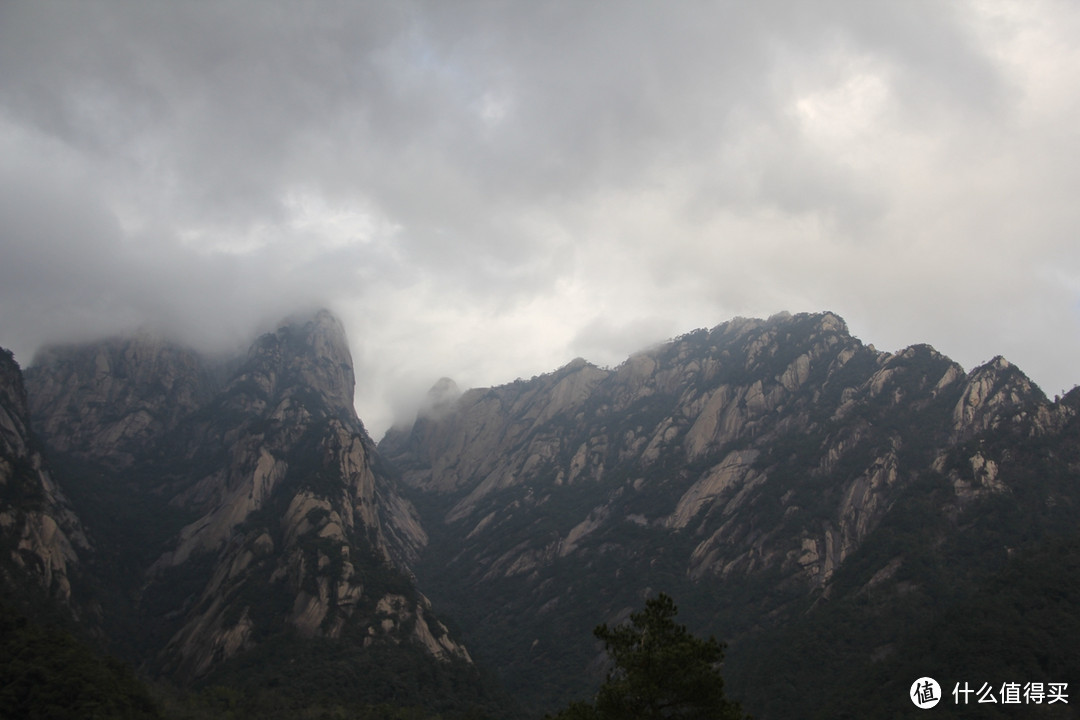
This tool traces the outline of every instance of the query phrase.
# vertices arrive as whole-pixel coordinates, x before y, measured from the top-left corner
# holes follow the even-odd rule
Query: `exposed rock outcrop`
[[[8,351],[0,348],[0,556],[0,573],[9,588],[28,581],[77,614],[79,610],[72,597],[71,574],[80,561],[80,555],[88,554],[91,548],[81,524],[71,509],[68,501],[54,481],[30,430],[30,409],[20,368]]]
[[[407,439],[392,430],[382,444],[405,469],[404,479],[418,489],[454,498],[444,520],[482,545],[484,529],[476,525],[498,508],[493,496],[513,497],[517,514],[539,513],[556,488],[589,482],[599,503],[572,520],[567,529],[596,516],[618,494],[624,513],[606,513],[611,523],[636,512],[670,531],[690,531],[701,540],[687,560],[686,570],[696,576],[783,565],[817,586],[827,581],[835,567],[872,528],[898,478],[893,440],[866,431],[866,419],[847,424],[847,417],[861,412],[868,417],[904,403],[935,404],[948,375],[963,376],[952,363],[926,348],[913,348],[893,356],[870,350],[849,335],[843,320],[829,313],[816,316],[778,315],[768,321],[737,319],[709,331],[699,331],[632,357],[612,372],[578,360],[549,375],[501,387],[467,392],[440,418],[417,421]],[[814,468],[835,468],[845,456],[865,454],[871,453],[835,492],[831,526],[810,530],[820,545],[836,544],[836,551],[813,566],[784,560],[804,543],[802,534],[785,527],[787,517],[801,524],[803,483],[793,481],[793,456],[809,478]],[[786,483],[778,526],[750,533],[754,513],[735,511],[761,503],[766,487]],[[641,504],[635,498],[660,485],[674,495],[674,505]],[[911,379],[910,365],[923,362],[934,365],[937,374],[932,379]],[[777,444],[802,442],[794,456],[777,453]],[[484,524],[494,533],[501,524]],[[623,480],[605,485],[607,476]],[[536,549],[526,540],[522,551]]]
[[[498,647],[504,662],[547,663],[539,624],[510,618],[543,618],[549,608],[586,604],[615,619],[659,581],[690,596],[709,595],[722,610],[698,608],[704,618],[737,617],[749,627],[776,622],[801,598],[830,598],[838,575],[899,503],[906,508],[927,484],[948,493],[934,511],[956,524],[976,499],[1012,493],[1018,466],[989,445],[980,451],[969,444],[994,432],[1031,437],[1058,431],[1072,415],[1065,403],[1054,405],[1017,369],[1000,357],[968,373],[926,344],[889,354],[852,338],[843,320],[832,313],[791,315],[784,313],[765,320],[738,318],[709,330],[696,331],[635,355],[611,371],[577,360],[550,374],[498,387],[468,390],[438,413],[389,432],[380,446],[422,500],[429,532],[445,539],[427,549],[427,573],[453,605],[464,608],[466,624],[515,627]],[[868,568],[864,586],[881,587],[907,560],[894,553]]]
[[[1038,431],[1045,431],[1052,421],[1047,398],[1019,369],[1009,363],[1005,358],[998,356],[989,362],[973,370],[965,380],[962,393],[954,408],[952,417],[954,437],[959,440],[971,438],[980,432],[1000,428],[1003,422],[1019,423],[1033,416]]]
[[[39,429],[55,449],[79,458],[95,460],[116,468],[127,467],[166,433],[174,429],[183,418],[205,404],[217,389],[221,369],[190,350],[180,347],[146,331],[131,337],[110,339],[98,343],[51,347],[40,352],[27,372],[32,412]]]
[[[342,323],[326,310],[292,320],[255,340],[245,358],[211,368],[197,353],[143,337],[46,351],[32,372],[32,396],[41,413],[39,429],[55,452],[99,467],[99,481],[129,489],[131,502],[156,502],[176,526],[157,549],[145,549],[146,564],[129,591],[164,647],[153,664],[181,679],[198,678],[276,633],[291,632],[306,638],[340,638],[347,632],[390,644],[413,643],[437,659],[469,662],[469,655],[432,616],[429,603],[412,588],[411,564],[428,540],[414,508],[400,494],[353,408],[354,374]],[[389,611],[379,605],[389,592],[403,599]],[[388,612],[395,622],[384,630]]]

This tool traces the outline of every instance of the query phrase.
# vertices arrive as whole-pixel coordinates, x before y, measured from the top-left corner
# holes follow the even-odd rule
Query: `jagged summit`
[[[18,438],[26,437],[26,428],[13,423],[29,416],[29,405],[24,383],[19,365],[10,351],[4,348],[0,348],[0,407],[11,419],[12,423],[10,431],[11,435],[9,442],[15,442]]]
[[[310,315],[291,318],[279,325],[276,332],[264,334],[255,341],[248,353],[248,359],[235,382],[256,384],[263,392],[272,393],[279,383],[300,384],[319,393],[329,402],[339,408],[352,408],[355,380],[352,359],[343,324],[330,311],[323,309]]]
[[[1018,367],[999,355],[973,369],[967,376],[963,394],[957,403],[953,413],[956,438],[967,438],[984,431],[1018,423],[1033,417],[1039,427],[1044,430],[1054,421],[1048,409],[1048,398]]]
[[[437,418],[441,416],[451,408],[454,402],[461,396],[462,392],[456,382],[452,378],[444,377],[438,380],[428,391],[423,404],[418,412],[418,417]]]
[[[107,623],[148,673],[213,684],[240,667],[274,668],[264,676],[318,686],[324,676],[292,659],[311,658],[314,666],[346,647],[359,686],[404,687],[388,674],[470,669],[470,655],[432,610],[444,607],[526,703],[536,708],[594,690],[582,668],[601,666],[589,632],[599,622],[617,622],[658,588],[684,599],[687,620],[730,641],[725,673],[763,709],[797,684],[795,705],[851,670],[905,652],[905,630],[956,597],[979,597],[977,582],[1048,533],[1073,532],[1080,502],[1077,391],[1051,404],[1020,370],[999,356],[969,372],[925,343],[886,353],[860,341],[836,313],[779,313],[768,318],[736,318],[647,348],[609,369],[578,359],[527,380],[463,391],[448,377],[436,381],[411,427],[395,427],[376,449],[352,407],[354,372],[342,323],[329,312],[317,311],[281,322],[235,358],[214,363],[184,347],[142,335],[50,349],[40,355],[20,391],[18,366],[0,352],[0,570],[5,580],[27,579],[62,601],[83,593],[80,577],[109,565],[97,600]],[[804,649],[839,638],[827,655],[806,666]],[[759,672],[787,652],[793,655],[783,673]],[[72,488],[70,517],[58,488]],[[792,717],[799,713],[772,711],[758,717]]]
[[[581,357],[576,357],[560,368],[555,372],[570,372],[579,370],[588,367],[596,367],[594,364]]]
[[[319,394],[336,409],[353,413],[354,371],[343,323],[326,309],[284,320],[275,331],[255,339],[244,360],[209,358],[196,351],[148,331],[139,331],[128,337],[114,337],[95,342],[51,346],[39,352],[25,375],[34,388],[31,411],[58,449],[119,467],[131,465],[135,453],[176,427],[180,420],[204,405],[228,382],[232,391],[244,390],[268,397],[284,387],[302,387]]]
[[[111,551],[126,556],[130,596],[139,598],[137,606],[109,608],[137,625],[142,614],[152,617],[150,638],[138,641],[156,649],[140,661],[160,672],[185,680],[205,677],[233,657],[257,650],[267,639],[285,633],[311,641],[359,636],[365,645],[417,647],[422,656],[442,662],[470,662],[468,653],[433,616],[431,606],[412,586],[410,562],[428,540],[411,505],[397,491],[353,407],[354,370],[343,325],[331,312],[322,310],[288,319],[255,340],[244,357],[213,365],[194,350],[142,336],[60,347],[43,354],[27,377],[36,426],[54,454],[80,474],[84,497],[107,496],[132,505],[128,512],[154,508],[146,538],[121,540]],[[93,517],[93,524],[115,538],[111,517]]]
[[[25,375],[31,388],[31,410],[36,422],[58,450],[118,467],[128,467],[136,454],[175,426],[180,418],[204,404],[220,384],[216,366],[196,352],[146,332],[139,332],[130,337],[114,337],[97,342],[53,346],[38,353]]]
[[[469,608],[463,621],[516,629],[497,642],[496,658],[528,668],[524,676],[558,672],[549,660],[564,654],[538,640],[554,616],[585,603],[610,619],[634,604],[627,584],[655,588],[655,577],[686,594],[712,598],[699,609],[703,617],[715,618],[715,607],[738,605],[746,587],[770,588],[755,601],[754,622],[783,617],[793,597],[827,598],[841,592],[843,573],[893,509],[918,496],[920,483],[939,483],[945,494],[934,500],[953,519],[975,500],[1012,494],[1018,468],[985,452],[973,455],[964,442],[995,430],[1051,434],[1071,416],[1071,411],[1052,406],[1018,370],[999,357],[969,373],[927,344],[913,345],[893,353],[879,351],[855,338],[839,314],[822,312],[733,319],[709,329],[698,329],[634,354],[610,371],[579,360],[526,381],[466,391],[444,415],[387,437],[379,446],[403,471],[403,480],[423,496],[424,522],[445,540],[428,548],[429,566],[454,606]],[[900,551],[868,569],[863,582],[886,583],[907,560]]]

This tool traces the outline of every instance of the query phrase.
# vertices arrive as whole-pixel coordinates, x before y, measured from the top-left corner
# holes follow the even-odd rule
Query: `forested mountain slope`
[[[732,641],[727,666],[733,696],[759,717],[798,717],[814,711],[808,697],[822,704],[845,667],[870,665],[905,652],[917,634],[950,608],[971,599],[1013,556],[1073,527],[1078,498],[1076,398],[1053,402],[1002,357],[969,372],[925,344],[886,354],[852,337],[840,317],[827,313],[737,320],[686,335],[632,357],[615,369],[601,369],[578,359],[552,374],[453,396],[443,382],[440,401],[408,427],[391,430],[379,446],[402,470],[431,539],[417,574],[438,603],[459,619],[472,647],[495,663],[512,689],[535,704],[587,694],[599,678],[596,650],[588,631],[598,621],[617,621],[657,589],[673,594],[694,626]]]
[[[925,344],[886,354],[862,343],[831,313],[734,320],[648,349],[609,370],[578,359],[548,375],[461,393],[449,379],[438,382],[416,422],[390,430],[376,448],[353,409],[353,365],[340,321],[324,311],[282,322],[241,356],[216,360],[149,334],[49,349],[23,374],[7,353],[0,357],[0,564],[8,607],[39,608],[135,665],[144,676],[201,693],[188,715],[285,717],[305,713],[507,716],[515,710],[480,674],[492,667],[520,706],[537,715],[591,695],[606,669],[591,630],[599,623],[617,624],[661,591],[674,597],[691,631],[729,642],[723,671],[729,696],[758,718],[890,717],[910,712],[909,684],[922,675],[936,676],[947,693],[958,683],[1080,683],[1075,647],[1080,631],[1077,510],[1080,505],[1080,390],[1052,402],[1017,368],[999,356],[969,372]],[[1028,717],[1074,717],[1069,703],[1019,709]],[[37,637],[35,627],[4,609],[13,636]],[[136,687],[118,697],[153,716]],[[966,709],[946,702],[936,712],[962,716]]]
[[[86,599],[102,609],[109,646],[153,675],[185,685],[223,682],[257,692],[270,687],[308,693],[310,701],[384,702],[412,686],[405,703],[431,707],[483,700],[483,692],[468,652],[435,616],[428,600],[415,589],[410,563],[427,539],[409,502],[403,499],[353,408],[353,368],[341,322],[326,311],[290,320],[255,341],[245,357],[212,362],[190,350],[146,334],[47,350],[26,374],[31,414],[57,475],[97,552],[86,568],[92,578]],[[461,687],[462,697],[444,697],[451,682]],[[342,666],[355,681],[346,682],[336,674]],[[313,657],[297,668],[297,657]]]

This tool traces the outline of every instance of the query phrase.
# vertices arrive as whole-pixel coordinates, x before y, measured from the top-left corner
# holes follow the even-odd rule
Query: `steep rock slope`
[[[225,368],[207,361],[195,352],[144,331],[132,337],[111,338],[97,343],[51,347],[40,352],[28,374],[33,391],[30,398],[32,412],[41,433],[48,438],[53,449],[83,461],[97,462],[111,468],[124,468],[177,425],[180,420],[207,402],[219,388]]]
[[[102,589],[117,636],[127,634],[127,651],[160,672],[184,680],[201,679],[266,642],[279,637],[347,642],[349,646],[410,648],[436,662],[472,663],[467,652],[432,615],[428,601],[414,589],[408,564],[427,540],[411,505],[399,496],[353,408],[353,366],[342,326],[328,311],[286,322],[254,343],[246,358],[213,367],[193,352],[145,337],[52,350],[42,355],[27,376],[38,429],[70,479],[76,504],[111,553],[107,589]]]
[[[82,614],[81,602],[72,597],[72,576],[81,560],[93,552],[80,523],[71,509],[69,502],[55,482],[30,429],[29,407],[21,370],[9,352],[0,348],[0,576],[5,594],[32,588],[78,614]]]
[[[593,623],[621,618],[651,587],[690,599],[687,609],[698,624],[735,639],[783,625],[815,603],[870,585],[891,587],[917,560],[899,550],[885,557],[862,550],[888,517],[903,517],[928,481],[948,488],[935,512],[962,527],[964,515],[989,499],[1006,497],[1014,490],[1003,448],[978,445],[991,432],[1046,437],[1061,433],[1072,413],[1065,404],[1054,405],[1018,370],[1000,357],[969,373],[928,346],[914,346],[894,354],[880,352],[852,337],[840,317],[828,313],[730,321],[635,355],[611,371],[577,360],[549,375],[500,387],[467,391],[450,406],[388,433],[379,448],[401,467],[433,540],[420,571],[434,594],[497,661],[511,687],[540,703],[554,696],[584,694],[591,684],[580,672],[596,651],[587,640],[567,646],[566,638],[586,638]],[[855,566],[862,584],[835,583],[854,557],[868,557]],[[1074,502],[1070,489],[1058,501]]]

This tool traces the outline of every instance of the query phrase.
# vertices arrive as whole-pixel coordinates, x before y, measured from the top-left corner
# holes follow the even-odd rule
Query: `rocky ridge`
[[[54,481],[30,429],[29,405],[20,369],[8,351],[0,349],[0,556],[0,572],[7,587],[18,586],[24,578],[47,595],[80,614],[78,606],[72,603],[71,574],[84,556],[93,552],[90,544],[67,499]]]
[[[828,707],[829,692],[857,666],[873,679],[896,658],[921,658],[917,628],[950,606],[960,615],[1013,556],[1068,559],[1069,549],[1041,547],[1044,538],[1073,533],[1080,500],[1080,390],[1052,402],[1017,368],[1000,356],[969,372],[925,344],[888,354],[861,343],[833,313],[739,318],[640,352],[613,369],[577,359],[552,373],[498,387],[462,391],[446,377],[433,387],[413,424],[390,430],[376,449],[352,407],[353,369],[341,322],[325,311],[289,320],[254,342],[246,356],[217,362],[148,334],[47,350],[23,376],[11,357],[0,357],[0,569],[9,585],[28,583],[79,613],[92,606],[115,645],[147,671],[189,683],[251,678],[307,690],[340,658],[368,684],[399,692],[402,672],[435,677],[434,666],[469,670],[460,679],[476,677],[469,653],[433,612],[452,617],[521,701],[539,711],[588,694],[604,669],[589,634],[598,621],[617,623],[657,589],[674,595],[691,626],[731,641],[725,672],[733,691],[757,717],[793,717],[792,708]],[[426,690],[435,698],[449,685],[435,683]],[[806,662],[807,647],[829,649]]]
[[[623,480],[606,491],[610,501],[639,507],[631,498],[647,484],[661,482],[671,487],[673,503],[641,503],[639,516],[660,529],[691,532],[699,541],[686,561],[689,574],[724,576],[779,566],[810,586],[823,587],[839,563],[856,548],[892,500],[893,488],[904,483],[905,428],[881,432],[895,414],[933,417],[938,446],[929,461],[943,467],[951,444],[1005,423],[1031,420],[1040,432],[1060,421],[1039,389],[1001,357],[969,373],[928,346],[914,346],[895,354],[875,351],[849,335],[842,319],[828,313],[817,316],[777,316],[766,321],[738,319],[637,355],[614,370],[603,370],[580,360],[526,383],[469,391],[438,418],[421,415],[407,432],[391,430],[381,448],[405,469],[404,480],[421,491],[454,497],[444,520],[470,538],[482,538],[494,519],[488,497],[517,487],[520,507],[540,507],[553,489],[582,483],[601,484],[616,472]],[[737,517],[739,508],[762,503],[763,487],[785,474],[784,492],[776,499],[777,523],[769,529],[753,531]],[[606,503],[588,509],[541,556],[566,555],[558,546],[573,545],[586,526],[595,532],[597,516],[621,517]],[[786,518],[800,518],[807,505],[821,501],[819,478],[836,479],[838,468],[843,480],[827,489],[830,505],[820,523],[791,534]],[[995,490],[987,471],[969,477],[978,487]],[[516,560],[507,564],[520,570],[531,564]]]
[[[144,337],[50,350],[40,356],[27,376],[38,429],[52,452],[72,466],[86,469],[87,496],[110,492],[153,505],[172,527],[133,561],[138,571],[126,578],[131,611],[141,619],[148,662],[165,674],[184,679],[200,678],[271,637],[288,631],[302,638],[340,639],[347,635],[362,644],[413,645],[436,660],[471,662],[468,653],[432,614],[430,603],[414,589],[409,564],[427,541],[412,505],[398,494],[353,408],[354,371],[342,325],[332,314],[324,311],[288,322],[257,340],[229,374],[211,366],[195,353]],[[94,525],[104,527],[109,519],[98,517]]]
[[[30,410],[41,432],[56,450],[80,459],[98,462],[113,468],[125,468],[163,435],[175,428],[181,419],[206,403],[219,388],[223,370],[191,350],[178,346],[144,330],[131,337],[110,338],[96,343],[50,347],[40,351],[29,372],[32,388]]]
[[[989,433],[1016,433],[1029,438],[1055,436],[1075,414],[1065,403],[1053,404],[1019,370],[1000,357],[968,372],[927,345],[916,345],[895,353],[881,352],[851,336],[841,317],[827,313],[737,320],[686,335],[632,357],[615,369],[601,369],[579,359],[552,373],[500,387],[470,390],[436,415],[420,415],[410,427],[392,429],[379,445],[384,454],[401,467],[433,537],[424,569],[439,588],[438,597],[476,633],[485,624],[508,628],[505,638],[492,638],[511,674],[544,674],[561,661],[542,635],[553,611],[587,603],[613,621],[633,607],[639,594],[657,585],[685,596],[709,596],[710,608],[698,607],[699,618],[729,636],[778,623],[806,598],[830,598],[839,573],[895,508],[903,508],[930,473],[952,489],[942,512],[959,519],[977,499],[1010,494],[1015,488],[1009,460],[976,445]],[[897,575],[907,558],[900,553],[867,570],[863,583],[878,586]],[[470,604],[467,598],[499,597],[499,605]],[[575,632],[588,636],[585,620]],[[512,618],[543,618],[514,624]]]

